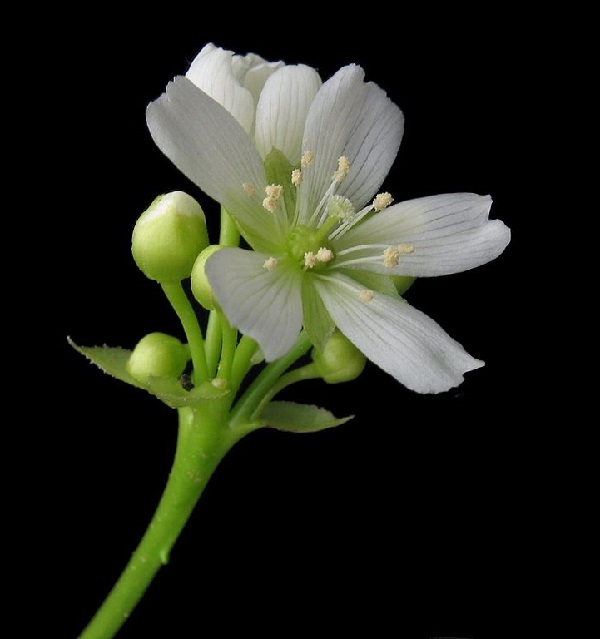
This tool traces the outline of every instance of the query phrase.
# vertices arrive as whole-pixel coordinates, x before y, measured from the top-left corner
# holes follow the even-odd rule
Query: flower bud
[[[199,303],[207,310],[214,310],[219,307],[214,295],[212,289],[205,272],[206,261],[217,251],[224,247],[220,245],[209,245],[198,256],[193,266],[191,274],[191,289],[194,296]]]
[[[140,340],[134,349],[126,365],[127,370],[131,376],[140,382],[145,382],[152,378],[178,378],[185,370],[189,357],[189,348],[174,337],[163,333],[155,332],[147,335]]]
[[[327,341],[322,351],[316,348],[313,349],[311,355],[319,373],[325,382],[332,384],[350,381],[358,377],[364,369],[366,358],[342,333],[336,330]]]
[[[180,281],[190,276],[192,267],[197,256],[208,244],[208,238],[205,217],[201,207],[192,197],[181,191],[174,191],[156,198],[145,212],[138,219],[133,230],[131,249],[135,262],[142,272],[150,279],[162,282]]]

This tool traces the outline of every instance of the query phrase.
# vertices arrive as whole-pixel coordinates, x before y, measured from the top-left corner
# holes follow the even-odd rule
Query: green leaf
[[[156,397],[172,408],[178,408],[186,406],[192,406],[201,402],[216,399],[225,395],[230,391],[226,389],[219,389],[208,382],[189,391],[185,390],[177,378],[150,378],[144,383],[137,380],[128,373],[126,366],[132,351],[119,347],[98,346],[94,347],[86,347],[75,344],[71,339],[67,338],[70,345],[77,351],[98,367],[105,373],[119,380],[148,392]]]
[[[332,413],[325,409],[317,406],[284,401],[274,401],[269,403],[262,413],[261,420],[265,425],[279,430],[296,433],[311,433],[341,425],[354,417],[353,415],[343,418],[336,418]]]

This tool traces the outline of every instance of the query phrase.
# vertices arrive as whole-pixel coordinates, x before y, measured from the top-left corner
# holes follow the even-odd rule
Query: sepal
[[[345,423],[354,417],[353,415],[343,418],[336,418],[329,410],[313,405],[300,404],[286,401],[271,401],[263,411],[260,419],[264,426],[288,432],[299,433],[307,433],[316,432],[338,426]]]
[[[188,391],[183,386],[180,380],[173,378],[150,377],[142,383],[129,374],[127,367],[132,351],[119,347],[100,346],[92,347],[79,346],[68,337],[68,342],[74,349],[107,374],[119,380],[148,392],[172,408],[180,408],[218,399],[228,394],[229,390],[225,388],[218,388],[208,381]]]

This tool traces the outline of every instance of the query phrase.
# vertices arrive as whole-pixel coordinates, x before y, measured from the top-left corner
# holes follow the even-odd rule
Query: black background
[[[52,503],[52,547],[47,594],[57,598],[50,619],[53,636],[76,637],[115,581],[147,525],[168,475],[176,437],[176,414],[148,395],[105,376],[66,345],[67,334],[79,343],[131,346],[148,331],[182,332],[157,286],[144,278],[131,260],[129,242],[135,219],[160,192],[182,189],[199,199],[209,218],[218,208],[172,166],[153,144],[145,125],[145,108],[175,75],[183,73],[204,43],[315,67],[325,79],[346,63],[359,63],[405,112],[405,137],[385,187],[399,200],[454,191],[470,191],[493,196],[492,215],[512,228],[512,243],[498,260],[467,273],[417,282],[406,297],[487,364],[454,390],[438,396],[413,395],[370,363],[360,379],[337,387],[312,382],[290,389],[287,398],[318,403],[341,416],[354,413],[355,419],[335,430],[303,436],[260,430],[239,443],[218,468],[170,558],[120,634],[121,638],[270,635],[277,636],[334,636],[462,637],[531,636],[532,580],[539,578],[537,512],[544,500],[530,466],[535,453],[535,391],[529,387],[530,348],[527,314],[517,308],[524,281],[525,220],[534,207],[524,187],[529,175],[532,104],[539,53],[526,36],[530,25],[508,13],[391,15],[382,9],[338,7],[327,15],[319,8],[225,10],[222,17],[164,7],[160,13],[128,17],[99,10],[78,17],[78,29],[61,31],[49,49],[58,54],[44,74],[57,113],[50,118],[52,143],[62,151],[59,167],[51,165],[58,244],[52,244],[52,277],[43,279],[59,301],[43,307],[61,361],[60,374],[47,376],[54,391],[46,409],[54,428],[48,486],[41,486],[42,503]]]

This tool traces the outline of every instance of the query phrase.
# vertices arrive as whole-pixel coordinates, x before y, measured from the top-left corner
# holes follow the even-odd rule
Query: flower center
[[[305,268],[321,268],[333,259],[334,255],[327,241],[324,239],[322,229],[317,229],[302,225],[298,225],[291,230],[286,240],[286,249],[287,253],[293,262]]]

